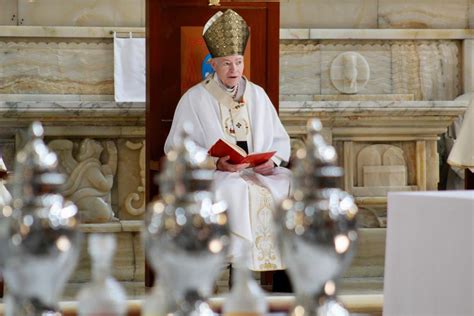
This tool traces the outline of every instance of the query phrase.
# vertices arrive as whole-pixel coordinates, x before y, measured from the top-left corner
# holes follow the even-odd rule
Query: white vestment
[[[291,172],[287,168],[276,167],[271,175],[265,176],[255,173],[250,169],[246,169],[240,172],[229,172],[215,171],[214,178],[214,192],[217,200],[224,199],[229,205],[229,220],[231,230],[237,241],[247,240],[253,246],[249,266],[253,270],[260,271],[282,269],[283,267],[279,254],[275,246],[272,230],[272,221],[274,206],[288,196],[291,176]],[[184,122],[188,121],[192,123],[194,127],[192,137],[196,144],[206,151],[220,138],[235,142],[225,131],[222,122],[222,106],[219,102],[206,88],[205,81],[189,89],[182,97],[176,109],[171,129],[165,144],[166,154],[179,143]],[[288,162],[290,154],[290,142],[289,137],[279,119],[276,111],[264,90],[251,82],[247,81],[243,98],[248,114],[249,123],[251,132],[248,146],[249,153],[256,152],[276,151],[276,161]],[[234,256],[239,255],[234,252]]]

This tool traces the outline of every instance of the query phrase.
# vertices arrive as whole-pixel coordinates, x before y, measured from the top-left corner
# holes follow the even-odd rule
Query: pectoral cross
[[[220,0],[209,0],[209,6],[220,6]]]

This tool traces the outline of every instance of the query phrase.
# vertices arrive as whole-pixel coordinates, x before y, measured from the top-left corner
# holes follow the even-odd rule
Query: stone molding
[[[354,39],[358,40],[363,39],[394,39],[406,40],[411,39],[415,40],[426,39],[474,39],[474,30],[470,29],[331,29],[297,28],[280,28],[280,39]],[[113,38],[113,32],[124,33],[145,33],[145,27],[84,27],[62,26],[0,26],[0,37],[33,37],[86,38]]]
[[[298,29],[282,28],[280,31],[280,40],[303,40],[314,39],[318,40],[327,39],[334,39],[341,40],[345,39],[358,40],[428,40],[449,39],[453,40],[472,39],[474,38],[474,29],[322,29],[302,28]]]

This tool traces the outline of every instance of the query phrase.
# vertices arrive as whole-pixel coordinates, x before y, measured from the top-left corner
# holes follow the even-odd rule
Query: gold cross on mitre
[[[209,0],[209,6],[220,6],[220,0]]]

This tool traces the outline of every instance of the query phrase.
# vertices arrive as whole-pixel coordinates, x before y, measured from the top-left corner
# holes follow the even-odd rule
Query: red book
[[[228,162],[235,164],[250,163],[252,167],[265,162],[271,158],[276,152],[276,151],[257,153],[247,154],[243,149],[236,145],[228,142],[220,138],[209,150],[208,152],[211,156],[215,157],[219,157],[230,156]]]

